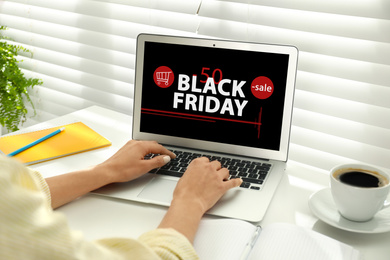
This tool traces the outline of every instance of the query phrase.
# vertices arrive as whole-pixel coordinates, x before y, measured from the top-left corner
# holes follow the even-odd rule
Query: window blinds
[[[39,0],[3,0],[0,6],[0,23],[11,28],[5,33],[18,43],[32,50],[34,54],[33,58],[23,57],[22,66],[26,74],[43,79],[44,85],[36,88],[33,94],[39,115],[29,120],[26,125],[42,121],[96,104],[128,114],[132,114],[132,107],[135,53],[135,37],[142,32],[220,38],[256,42],[288,44],[296,46],[300,49],[289,160],[325,170],[339,163],[358,161],[390,169],[390,3],[386,0],[347,0],[343,1],[329,0],[310,1],[300,0],[289,1],[277,0],[202,0],[73,0],[61,1]],[[257,61],[248,61],[255,65]]]

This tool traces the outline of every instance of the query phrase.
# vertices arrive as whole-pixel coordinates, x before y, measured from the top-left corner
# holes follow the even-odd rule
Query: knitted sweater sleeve
[[[128,259],[146,259],[150,260],[157,259],[198,259],[196,254],[191,244],[183,235],[172,229],[157,229],[146,233],[138,239],[124,238],[110,238],[93,241],[88,241],[83,238],[82,233],[71,229],[64,214],[51,210],[50,191],[48,185],[40,174],[11,159],[0,156],[0,259],[59,259],[97,260],[104,259],[117,260]]]

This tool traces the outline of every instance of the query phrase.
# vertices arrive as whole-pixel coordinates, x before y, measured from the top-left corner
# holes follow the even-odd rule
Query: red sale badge
[[[265,99],[269,98],[272,94],[274,90],[274,86],[272,81],[268,78],[263,76],[259,76],[252,81],[251,88],[252,93],[256,98],[261,99]]]

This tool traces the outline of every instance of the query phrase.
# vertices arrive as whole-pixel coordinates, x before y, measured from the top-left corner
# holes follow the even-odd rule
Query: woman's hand
[[[161,167],[167,163],[172,159],[176,157],[176,155],[158,143],[153,141],[139,141],[131,140],[125,145],[115,154],[110,158],[101,164],[95,167],[105,171],[109,178],[109,182],[126,182],[137,178],[155,168]],[[144,160],[145,155],[150,154],[150,153],[160,155],[152,158],[153,159]]]
[[[204,157],[195,159],[191,162],[186,171],[179,181],[175,190],[173,197],[173,203],[182,202],[199,205],[203,214],[214,205],[229,189],[241,185],[242,181],[241,179],[234,179],[228,180],[229,176],[229,172],[227,168],[221,168],[220,162],[216,161],[210,162],[208,158]]]

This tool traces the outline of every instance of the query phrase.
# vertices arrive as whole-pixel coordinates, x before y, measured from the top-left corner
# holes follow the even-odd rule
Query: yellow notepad
[[[8,154],[36,140],[49,134],[54,131],[62,127],[66,128],[62,132],[28,149],[12,157],[28,165],[77,153],[86,151],[111,145],[111,142],[81,122],[80,122],[70,124],[56,127],[33,132],[2,137],[0,139],[0,149],[4,154]]]

